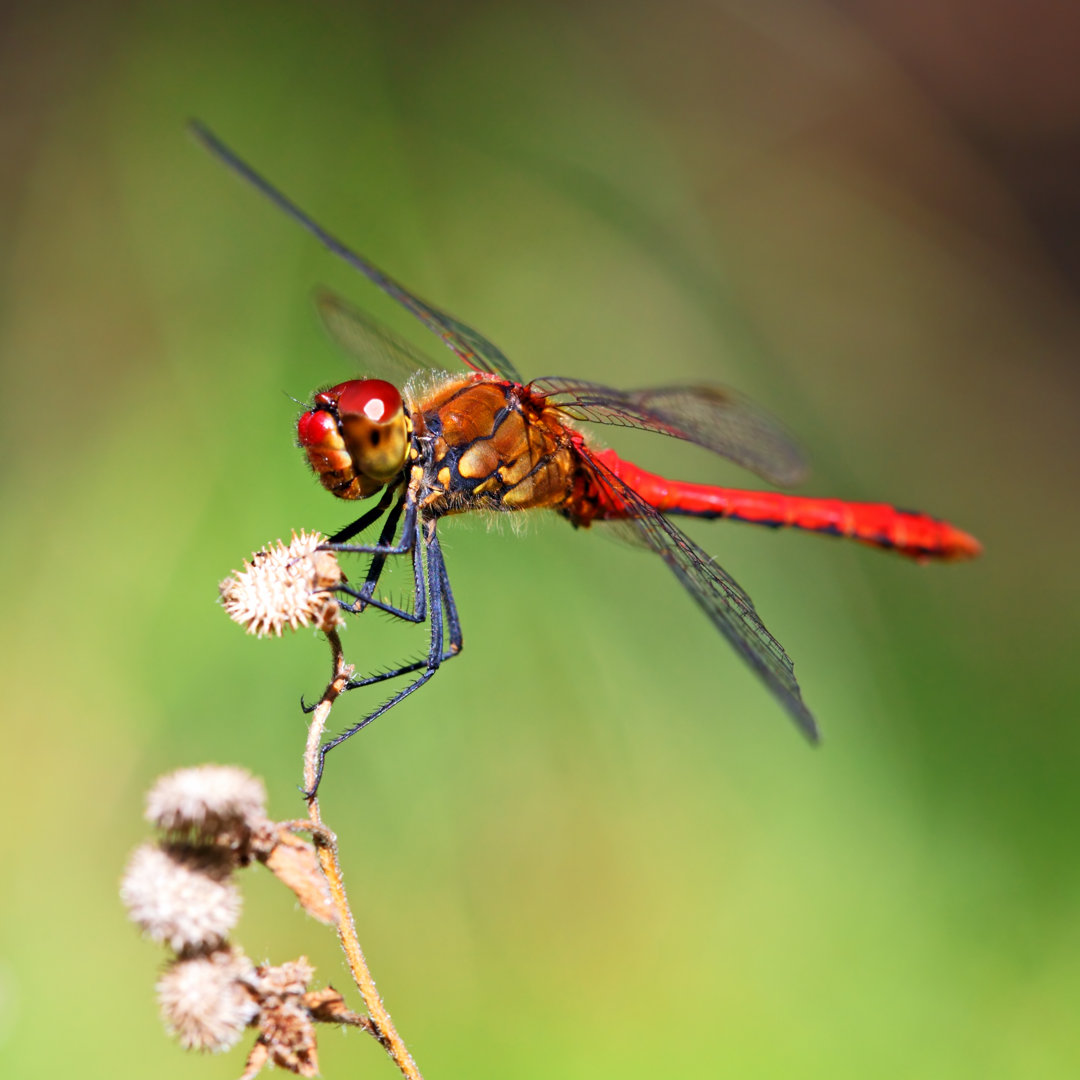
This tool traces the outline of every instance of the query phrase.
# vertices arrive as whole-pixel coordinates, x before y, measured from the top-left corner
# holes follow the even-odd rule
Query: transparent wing
[[[315,301],[321,320],[332,338],[345,350],[360,361],[363,374],[381,377],[400,386],[416,371],[432,369],[434,363],[422,352],[371,316],[353,307],[330,290],[323,288],[316,292]]]
[[[513,365],[500,349],[474,329],[424,301],[384,273],[377,267],[327,231],[240,158],[205,127],[193,120],[189,126],[193,133],[211,153],[264,194],[280,209],[313,235],[329,250],[341,258],[409,311],[444,342],[465,364],[476,370],[499,375],[518,384],[522,380]]]
[[[592,469],[597,482],[608,491],[615,503],[625,505],[631,517],[608,523],[630,540],[646,547],[660,556],[720,632],[775,696],[810,740],[817,742],[820,735],[813,717],[803,701],[791,659],[761,621],[749,596],[713,559],[587,451],[581,455]]]
[[[739,394],[724,388],[703,386],[680,386],[621,391],[573,378],[547,377],[532,381],[529,387],[546,395],[551,403],[572,419],[658,432],[700,445],[746,468],[768,481],[783,487],[796,484],[804,477],[808,467],[803,453],[779,423]]]

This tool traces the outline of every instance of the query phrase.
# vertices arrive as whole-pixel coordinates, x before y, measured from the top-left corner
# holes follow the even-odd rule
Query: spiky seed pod
[[[250,960],[239,950],[234,947],[174,960],[157,983],[157,992],[163,1021],[168,1030],[177,1037],[184,1048],[215,1052],[227,1050],[238,1042],[246,1028],[258,1015],[259,1007],[246,983],[255,969]]]
[[[121,884],[121,897],[131,917],[153,941],[170,945],[175,950],[213,948],[223,941],[238,919],[241,907],[240,893],[228,878],[233,866],[233,854],[220,848],[196,848],[185,845],[142,845],[132,855]]]
[[[242,569],[220,584],[220,595],[227,614],[250,633],[262,636],[269,634],[280,636],[286,626],[294,630],[302,626],[312,625],[326,632],[344,623],[332,590],[345,579],[334,553],[316,550],[327,539],[320,534],[302,532],[285,545],[280,540],[255,553]]]

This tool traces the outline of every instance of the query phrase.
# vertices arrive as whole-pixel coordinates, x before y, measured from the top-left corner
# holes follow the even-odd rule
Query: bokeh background
[[[4,821],[0,883],[0,1057],[6,1077],[238,1076],[244,1049],[214,1059],[185,1054],[160,1030],[152,988],[164,956],[125,922],[116,887],[127,853],[143,837],[142,794],[158,773],[198,761],[239,762],[266,778],[276,816],[297,816],[303,725],[297,699],[322,687],[327,649],[312,633],[259,643],[226,621],[215,585],[254,548],[297,527],[338,528],[348,517],[310,478],[293,444],[294,398],[354,371],[316,326],[310,293],[329,283],[449,363],[405,316],[202,151],[183,127],[197,115],[323,221],[412,287],[490,334],[528,375],[569,373],[622,386],[709,379],[745,389],[798,431],[816,464],[808,492],[893,501],[948,516],[987,545],[978,564],[927,567],[818,537],[716,523],[691,530],[745,587],[792,656],[826,740],[813,752],[655,559],[551,519],[514,530],[452,521],[441,532],[465,627],[466,651],[429,686],[330,760],[323,810],[339,834],[363,943],[390,1008],[427,1076],[1066,1077],[1080,1073],[1080,798],[1077,354],[1080,347],[1080,25],[1067,4],[916,0],[692,0],[686,4],[14,4],[0,16],[0,317]],[[322,980],[348,984],[335,942],[263,872],[250,872],[237,939],[256,960],[311,956]],[[738,482],[736,470],[684,446],[603,434],[645,466],[701,481]],[[351,660],[371,668],[421,649],[424,635],[368,615],[345,634]],[[370,1039],[328,1030],[321,1041],[324,1075],[395,1075]],[[334,718],[353,720],[367,702],[347,699]]]

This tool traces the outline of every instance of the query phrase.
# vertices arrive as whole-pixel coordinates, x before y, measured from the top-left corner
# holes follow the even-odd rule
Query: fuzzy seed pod
[[[168,832],[190,832],[202,839],[211,839],[222,833],[234,833],[239,841],[266,820],[266,794],[263,782],[245,770],[236,766],[202,765],[177,770],[158,779],[148,794],[145,817],[153,824]]]
[[[207,954],[179,958],[172,963],[158,981],[157,990],[163,1022],[184,1048],[215,1052],[227,1050],[239,1041],[247,1025],[255,1019],[259,1009],[246,984],[254,969],[248,958],[235,948],[225,948]]]
[[[233,864],[230,852],[212,848],[194,848],[182,845],[142,845],[131,857],[121,885],[121,897],[131,917],[153,941],[170,945],[175,950],[213,948],[222,942],[239,917],[241,903],[239,891],[228,879]]]

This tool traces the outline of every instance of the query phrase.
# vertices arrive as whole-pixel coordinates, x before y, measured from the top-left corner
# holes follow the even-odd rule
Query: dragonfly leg
[[[414,597],[412,611],[371,597],[371,592],[376,586],[384,566],[388,548],[406,500],[404,495],[389,514],[380,534],[379,544],[370,546],[380,548],[374,556],[363,587],[358,591],[346,585],[338,585],[334,591],[356,597],[356,603],[341,602],[342,609],[351,613],[362,612],[368,605],[408,622],[421,623],[427,619],[427,591],[425,580],[419,517],[414,512],[405,528],[412,530],[412,538],[405,551],[411,550],[413,555]],[[351,681],[344,686],[346,690],[416,670],[426,665],[426,661],[420,661],[415,664],[385,673],[366,682]],[[309,705],[302,694],[300,707],[305,714],[312,712],[318,703]]]
[[[377,546],[391,546],[409,492],[405,491],[387,515]],[[384,553],[378,553],[373,556],[366,575],[360,598],[362,607],[364,602],[370,600],[378,583],[388,555]],[[417,545],[414,538],[412,548],[415,553]]]
[[[347,688],[379,682],[396,676],[420,671],[419,676],[364,718],[320,747],[314,782],[311,789],[303,794],[308,798],[313,798],[320,784],[324,769],[326,755],[418,689],[432,677],[443,661],[460,652],[462,642],[459,621],[454,603],[446,587],[448,583],[446,569],[432,521],[425,542],[427,569],[427,592],[430,600],[431,632],[428,654],[425,660],[351,684],[347,684]],[[450,629],[450,641],[447,649],[446,629]]]
[[[409,622],[423,622],[426,617],[426,596],[421,559],[421,546],[419,542],[418,517],[413,508],[403,528],[401,542],[396,546],[392,542],[398,522],[409,501],[407,490],[386,516],[377,544],[369,546],[375,550],[362,587],[358,591],[348,586],[340,586],[338,592],[354,597],[355,603],[343,603],[341,607],[350,612],[359,612],[371,606]],[[389,554],[409,552],[413,552],[415,593],[412,611],[374,598],[373,594],[380,578]],[[343,550],[354,551],[359,545],[350,545]]]
[[[326,540],[326,546],[341,544],[365,530],[385,513],[397,491],[396,486],[388,486],[384,491],[377,504],[359,518],[343,528]]]
[[[349,539],[375,521],[389,504],[392,496],[384,493],[377,506],[341,531],[320,547],[324,550],[340,553],[368,554],[385,556],[405,553],[412,550],[416,539],[415,532],[418,515],[418,496],[423,480],[423,470],[417,466],[390,517],[395,523],[404,508],[404,523],[400,541],[396,544],[391,543],[392,529],[387,533],[385,526],[378,544],[350,544],[341,542],[342,538]]]
[[[412,550],[413,542],[412,532],[415,527],[417,513],[414,499],[406,499],[405,513],[406,517],[401,540],[397,543],[379,543],[372,545],[327,543],[320,545],[320,549],[340,554],[366,554],[386,556],[404,554]]]
[[[453,596],[445,564],[440,547],[438,555],[438,568],[440,572],[442,599],[448,625],[449,635],[449,644],[446,658],[460,653],[463,647],[463,637],[457,608]]]
[[[444,560],[440,551],[438,557],[438,567],[440,574],[443,609],[446,619],[448,641],[442,650],[439,660],[440,664],[459,654],[463,646],[463,638],[457,609],[451,590]],[[344,690],[356,689],[372,685],[411,673],[427,667],[430,661],[427,657],[401,666],[358,679],[352,679],[345,685]]]

